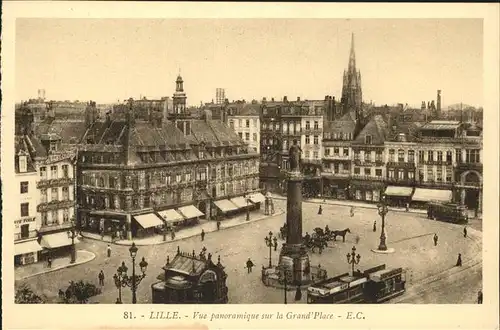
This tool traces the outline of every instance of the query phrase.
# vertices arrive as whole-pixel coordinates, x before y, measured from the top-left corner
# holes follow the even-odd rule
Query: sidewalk
[[[84,232],[80,233],[83,237],[96,240],[107,242],[119,245],[131,245],[133,241],[138,246],[143,246],[163,244],[174,242],[200,235],[202,230],[206,233],[217,231],[216,221],[204,221],[204,222],[193,227],[182,229],[175,233],[175,239],[172,240],[169,232],[166,237],[166,241],[163,241],[163,235],[156,235],[151,237],[139,238],[132,240],[120,240],[112,242],[110,236],[104,236],[104,241],[99,234]],[[222,220],[221,223],[220,230],[222,230],[262,220],[279,215],[284,214],[283,210],[276,208],[276,212],[272,215],[265,215],[262,210],[251,212],[250,215],[250,220],[246,222],[246,213],[230,219]]]
[[[70,261],[71,260],[70,256],[66,257],[57,258],[52,261],[52,267],[50,268],[47,267],[47,262],[43,261],[15,268],[15,280],[21,280],[46,273],[53,272],[65,268],[71,267],[92,261],[96,257],[94,253],[88,251],[82,250],[77,250],[76,253],[76,259],[75,263],[71,264]]]
[[[304,199],[303,202],[310,203],[320,204],[335,205],[350,207],[356,207],[372,209],[377,209],[377,205],[373,204],[355,201],[341,200],[337,200],[314,198],[309,199]],[[427,214],[427,210],[417,209],[412,209],[411,207],[407,213]],[[388,207],[389,211],[401,212],[407,212],[405,208]],[[279,200],[284,200],[288,199],[284,196],[278,195],[273,195],[273,198]]]

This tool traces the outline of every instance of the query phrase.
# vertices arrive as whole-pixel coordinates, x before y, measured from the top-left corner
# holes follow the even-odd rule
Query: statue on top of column
[[[298,147],[297,140],[294,140],[292,145],[289,150],[289,154],[290,170],[292,172],[300,172],[300,170],[299,166],[301,162],[301,156],[302,150],[299,145]]]

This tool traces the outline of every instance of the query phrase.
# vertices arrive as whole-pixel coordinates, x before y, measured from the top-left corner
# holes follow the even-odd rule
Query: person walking
[[[438,235],[435,233],[433,238],[434,242],[434,246],[437,246],[438,240]]]
[[[252,268],[254,265],[254,264],[251,260],[249,257],[246,263],[247,273],[251,273],[252,272]]]
[[[360,240],[360,239],[359,235],[356,235],[355,239],[355,243],[358,244]]]
[[[204,229],[202,229],[201,234],[201,241],[204,241],[205,235]]]
[[[295,301],[300,301],[302,297],[302,294],[300,286],[301,285],[297,286],[295,297]]]
[[[217,229],[219,232],[221,225],[221,224],[220,220],[217,220],[216,226],[217,224]]]
[[[407,212],[409,212],[409,204],[407,201],[405,205],[406,211]]]
[[[49,256],[47,260],[47,267],[50,268],[52,267],[52,258]]]
[[[373,232],[376,232],[376,219],[373,224]]]
[[[322,205],[319,205],[318,214],[319,215],[323,214],[322,213]]]
[[[171,233],[171,240],[175,240],[175,232],[172,228]]]
[[[350,217],[353,217],[354,215],[354,209],[353,205],[350,209]]]
[[[107,256],[108,258],[111,257],[111,247],[108,243],[107,248]]]
[[[464,238],[467,238],[467,227],[465,226],[463,230],[464,236]]]
[[[104,276],[105,278],[103,270],[101,270],[98,276],[99,281],[99,285],[104,286]]]
[[[458,255],[456,266],[459,267],[463,266],[462,265],[462,257],[460,252]]]
[[[482,304],[483,302],[483,294],[481,289],[478,293],[477,302],[478,304]]]

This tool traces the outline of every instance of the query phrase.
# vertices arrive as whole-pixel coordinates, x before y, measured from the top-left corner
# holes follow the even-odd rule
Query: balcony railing
[[[452,182],[440,181],[436,181],[432,180],[434,181],[416,181],[416,183],[414,183],[418,186],[427,187],[436,187],[447,188],[451,188],[456,184]]]
[[[354,174],[350,177],[353,179],[360,180],[379,181],[382,182],[386,180],[381,176],[371,176],[358,174]]]
[[[322,135],[323,132],[322,129],[318,128],[317,129],[311,128],[306,128],[301,131],[305,134],[314,135]]]
[[[330,155],[325,155],[324,158],[329,159],[346,160],[351,160],[351,157],[349,155],[333,154],[328,154]]]
[[[42,227],[37,231],[40,233],[44,233],[50,231],[55,231],[59,230],[68,229],[72,227],[73,225],[70,220],[65,222],[61,223],[56,222],[56,223],[45,224],[47,225],[42,224]]]
[[[402,168],[415,168],[415,163],[413,162],[396,162],[392,161],[387,163],[387,167]]]
[[[376,160],[374,161],[370,160],[368,161],[360,159],[355,159],[354,162],[355,165],[362,166],[383,166],[384,164],[385,163],[381,160]]]
[[[48,212],[48,211],[60,209],[67,208],[74,206],[75,202],[74,200],[65,200],[61,201],[52,201],[48,203],[43,203],[38,205],[37,208],[37,212]]]
[[[452,161],[442,160],[426,160],[428,161],[423,161],[423,164],[428,165],[447,165],[451,166],[452,165]]]
[[[74,179],[73,178],[65,177],[66,178],[61,178],[45,180],[42,179],[41,181],[37,182],[37,188],[40,189],[45,189],[53,187],[66,186],[70,185],[74,183]]]
[[[342,178],[350,178],[351,175],[350,172],[335,172],[337,173],[331,172],[323,172],[322,171],[321,176],[327,177]]]
[[[386,180],[386,182],[390,183],[399,184],[414,185],[416,181],[414,180],[416,179],[400,179],[396,177],[390,178],[392,177],[387,177]]]
[[[457,162],[457,169],[462,170],[473,170],[482,171],[483,165],[482,163],[463,162],[459,162],[458,164]]]
[[[452,143],[459,144],[478,145],[482,144],[482,137],[468,138],[460,137],[454,138],[442,137],[444,138],[428,137],[418,137],[414,140],[417,142],[426,143]]]
[[[302,130],[297,130],[293,131],[287,130],[285,131],[283,131],[283,135],[286,136],[300,136],[302,134]]]

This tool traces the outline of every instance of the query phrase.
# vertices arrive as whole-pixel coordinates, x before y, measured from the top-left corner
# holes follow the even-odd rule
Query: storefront
[[[67,255],[71,253],[71,248],[73,241],[69,236],[67,231],[63,231],[65,232],[61,232],[44,234],[41,239],[40,244],[44,249],[41,253],[43,259],[45,259],[49,256],[53,258],[55,257]],[[78,238],[74,238],[74,244],[77,244],[79,242]]]
[[[335,199],[342,200],[348,199],[348,192],[349,180],[336,179],[329,177],[323,177],[323,198],[331,198]]]
[[[222,220],[223,218],[224,217],[228,217],[237,213],[238,207],[229,200],[227,199],[221,199],[223,200],[214,201],[214,204],[217,208],[219,210],[218,215]]]
[[[261,203],[265,202],[266,198],[262,193],[252,193],[254,194],[250,194],[249,197],[250,201],[254,204],[254,208],[256,209],[260,209],[261,205]]]
[[[38,253],[43,249],[35,238],[34,240],[15,242],[15,256],[14,260],[15,266],[25,265],[35,263],[38,261]]]
[[[178,230],[180,226],[181,226],[185,219],[183,215],[182,215],[174,209],[169,209],[167,210],[159,211],[158,213],[165,222],[166,226],[169,230]]]
[[[255,209],[255,204],[252,203],[250,198],[248,197],[238,196],[240,197],[231,198],[230,201],[237,206],[240,212],[250,211]]]
[[[188,205],[188,206],[181,207],[177,209],[178,213],[182,215],[183,216],[185,220],[183,224],[188,225],[194,225],[198,223],[199,223],[199,218],[204,216],[204,213],[199,210],[199,209],[192,205]]]
[[[354,200],[370,202],[376,203],[379,202],[384,188],[384,183],[375,181],[351,181],[349,188],[350,199]]]
[[[161,233],[162,228],[164,224],[163,220],[154,213],[149,213],[145,214],[132,216],[135,221],[133,221],[131,226],[132,236],[140,238],[146,237]]]
[[[127,215],[114,212],[104,211],[93,211],[89,213],[84,212],[80,213],[80,230],[95,233],[103,235],[109,235],[113,237],[127,237],[128,226],[127,221]]]
[[[451,202],[452,198],[452,191],[450,190],[426,189],[424,188],[416,188],[411,200],[411,206],[415,208],[427,208],[427,203],[432,201],[445,203],[447,202]]]
[[[386,200],[388,205],[398,207],[405,207],[408,202],[409,204],[411,200],[411,196],[413,192],[413,187],[393,186],[388,186],[385,191]]]

